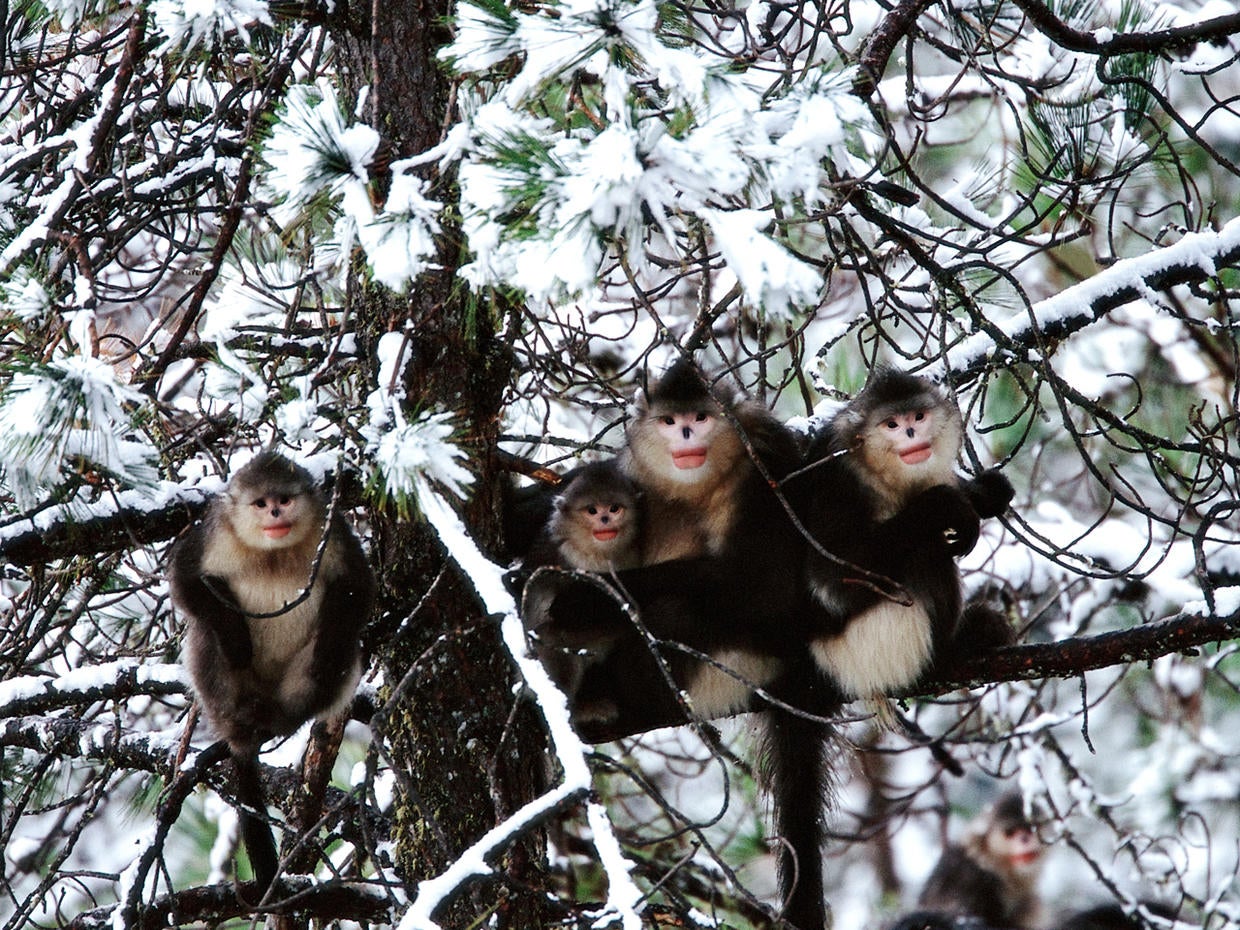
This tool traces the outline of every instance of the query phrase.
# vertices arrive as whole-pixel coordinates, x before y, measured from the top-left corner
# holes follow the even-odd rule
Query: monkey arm
[[[336,516],[333,520],[330,545],[335,549],[336,570],[321,580],[324,586],[311,670],[315,680],[332,689],[352,671],[359,649],[361,627],[370,617],[376,597],[376,582],[372,571],[359,542],[342,518]]]
[[[945,484],[932,486],[914,496],[900,512],[877,528],[875,538],[879,552],[898,554],[902,559],[915,552],[933,552],[944,550],[951,556],[963,555],[973,548],[980,536],[980,519],[967,491]]]
[[[813,524],[816,539],[834,559],[814,553],[809,562],[809,580],[825,613],[817,618],[816,626],[834,627],[885,599],[910,595],[920,598],[929,593],[935,601],[943,592],[942,579],[956,579],[954,556],[971,549],[978,537],[981,521],[964,491],[950,485],[935,485],[913,496],[900,511],[885,521],[874,520],[875,498],[859,480],[846,473],[820,492]]]
[[[203,556],[207,538],[214,528],[208,521],[196,523],[177,543],[172,552],[169,568],[169,584],[174,603],[190,622],[208,634],[230,667],[237,669],[249,668],[253,658],[253,645],[246,619],[238,608],[236,594],[226,579],[203,572]]]
[[[219,576],[195,574],[189,578],[182,579],[179,588],[179,599],[184,609],[198,624],[211,633],[221,653],[232,668],[241,669],[249,667],[253,659],[253,644],[246,619],[235,606],[236,600],[234,592],[226,579]]]
[[[580,649],[609,644],[634,629],[626,607],[634,609],[656,638],[675,638],[697,624],[693,614],[670,608],[668,604],[715,603],[723,574],[718,558],[701,557],[675,560],[618,572],[613,578],[561,569],[539,569],[525,586],[523,609],[527,624],[547,646]]]

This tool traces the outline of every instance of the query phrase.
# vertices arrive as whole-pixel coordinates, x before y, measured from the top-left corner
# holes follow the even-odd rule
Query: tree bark
[[[516,689],[516,671],[503,648],[496,619],[483,616],[476,596],[445,556],[433,532],[423,521],[402,519],[390,510],[372,514],[374,550],[381,588],[377,619],[368,644],[378,655],[385,677],[387,702],[372,723],[397,775],[398,795],[394,834],[398,870],[412,894],[420,880],[437,875],[479,836],[536,793],[542,785],[545,744],[540,721]],[[462,515],[482,547],[499,546],[501,475],[494,456],[502,394],[510,376],[509,356],[494,335],[506,308],[471,296],[454,276],[460,260],[458,235],[446,228],[436,271],[424,275],[401,297],[357,274],[351,306],[375,371],[374,347],[385,332],[407,332],[405,385],[408,412],[448,410],[460,428],[455,441],[468,452],[475,481]],[[435,56],[449,36],[442,24],[452,8],[446,0],[384,0],[371,6],[368,38],[356,9],[338,36],[345,71],[357,90],[367,89],[367,116],[397,158],[427,150],[439,141],[451,107],[451,87]],[[458,897],[436,916],[447,926],[466,926],[495,911],[507,925],[536,929],[542,906],[536,894],[544,856],[540,843],[529,837],[509,850],[507,861],[496,865],[501,881]],[[435,195],[444,201],[453,197],[452,179],[439,177]]]

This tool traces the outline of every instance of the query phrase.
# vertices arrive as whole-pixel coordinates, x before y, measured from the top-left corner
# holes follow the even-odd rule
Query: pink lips
[[[612,529],[599,529],[593,531],[594,538],[599,541],[610,541],[618,536],[618,530]]]
[[[672,458],[674,467],[678,469],[694,469],[702,466],[706,463],[707,457],[707,449],[693,449],[673,454]]]
[[[900,453],[900,457],[903,462],[910,465],[922,463],[930,458],[932,453],[931,445],[927,443],[906,450]]]
[[[287,536],[290,532],[292,527],[291,524],[275,524],[263,528],[263,534],[269,538],[278,539]]]

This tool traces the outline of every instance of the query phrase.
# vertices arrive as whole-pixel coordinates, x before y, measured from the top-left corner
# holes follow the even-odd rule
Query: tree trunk
[[[376,719],[376,736],[391,754],[399,789],[395,836],[397,865],[412,894],[418,881],[439,873],[487,830],[543,788],[545,741],[537,713],[514,693],[515,670],[500,641],[497,619],[483,616],[476,595],[445,556],[432,530],[422,522],[398,519],[393,512],[373,513],[373,537],[381,588],[376,624],[369,644],[379,655],[387,683],[388,708]],[[494,336],[506,308],[474,299],[455,277],[460,240],[450,228],[442,238],[439,271],[422,276],[404,297],[358,276],[351,301],[367,351],[385,331],[408,331],[406,387],[409,410],[450,410],[460,429],[456,442],[468,452],[476,479],[462,515],[481,546],[495,551],[500,541],[500,475],[494,455],[503,390],[510,376],[509,354]],[[369,28],[353,19],[334,23],[345,70],[357,89],[368,88],[366,115],[398,158],[428,149],[439,141],[451,104],[451,86],[434,57],[449,37],[441,24],[451,10],[446,0],[386,0],[371,7],[375,20]],[[460,896],[438,917],[446,926],[465,927],[495,910],[510,926],[540,927],[542,844],[531,838],[509,852],[506,863],[496,863],[501,880]],[[450,179],[442,179],[435,196],[446,200],[453,195]]]

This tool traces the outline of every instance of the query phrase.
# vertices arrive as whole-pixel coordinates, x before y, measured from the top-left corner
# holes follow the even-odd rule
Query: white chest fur
[[[296,657],[311,650],[317,630],[326,578],[336,570],[338,548],[333,541],[327,547],[317,572],[313,572],[314,547],[301,547],[293,551],[259,552],[231,545],[211,545],[204,554],[202,566],[203,573],[224,578],[228,583],[237,605],[245,614],[253,649],[252,669],[259,678],[276,680],[284,677]]]
[[[917,604],[907,606],[885,601],[858,613],[840,635],[818,638],[811,643],[811,650],[817,663],[851,698],[880,696],[905,687],[916,680],[929,664],[932,654],[931,623],[926,611]]]

